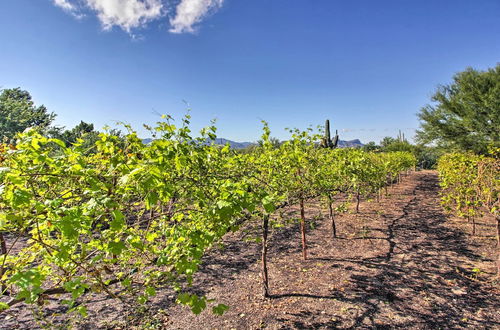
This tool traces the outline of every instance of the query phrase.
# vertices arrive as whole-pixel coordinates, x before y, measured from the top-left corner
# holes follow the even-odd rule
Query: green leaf
[[[125,218],[124,214],[119,210],[113,210],[112,213],[114,218],[111,222],[110,225],[110,229],[114,231],[118,231],[122,229],[125,224],[124,218]]]
[[[146,209],[151,209],[157,202],[159,198],[157,193],[152,191],[147,194],[147,195],[145,203],[146,205]]]
[[[121,281],[121,282],[123,286],[128,288],[128,286],[129,288],[132,282],[130,279],[131,278],[127,278]]]
[[[125,248],[126,247],[123,241],[113,241],[108,243],[108,248],[111,253],[115,255],[120,255]]]
[[[191,301],[191,295],[187,293],[180,293],[177,298],[178,303],[186,305],[187,304]]]
[[[212,312],[217,315],[223,315],[229,308],[229,306],[223,304],[219,304],[216,306],[212,307]]]
[[[141,295],[136,299],[138,299],[138,303],[141,304],[145,304],[148,300],[147,296],[143,295]]]
[[[76,308],[78,312],[82,317],[87,317],[88,314],[87,309],[84,305],[80,305]]]
[[[78,230],[77,230],[80,224],[77,219],[75,219],[71,216],[66,216],[61,219],[61,220],[57,222],[57,226],[61,231],[61,232],[65,238],[69,239],[73,239],[78,237]]]
[[[195,314],[197,315],[201,313],[206,307],[206,302],[204,297],[201,298],[195,295],[192,295],[191,298],[191,311]]]
[[[14,191],[14,192],[12,201],[14,206],[17,207],[28,205],[29,205],[30,201],[32,195],[29,193],[23,190],[18,189]]]
[[[150,286],[146,288],[145,293],[149,296],[154,296],[156,295],[156,291],[155,288],[154,288]]]
[[[0,302],[0,312],[4,311],[10,308],[10,307],[7,303],[3,302]]]
[[[58,139],[50,139],[50,141],[58,145],[63,148],[67,147],[66,146],[64,142]]]
[[[39,150],[40,149],[40,145],[37,143],[40,142],[36,139],[34,137],[31,141],[31,145],[35,150]]]
[[[275,210],[275,206],[274,202],[270,196],[267,196],[263,198],[262,201],[263,206],[266,212],[269,214],[273,213]]]

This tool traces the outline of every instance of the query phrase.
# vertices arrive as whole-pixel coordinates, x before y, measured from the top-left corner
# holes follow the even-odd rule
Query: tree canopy
[[[30,93],[19,88],[15,88],[13,89],[5,89],[1,91],[0,98],[0,139],[5,139],[9,140],[13,139],[16,133],[24,131],[27,127],[35,127],[46,128],[51,124],[55,117],[55,113],[48,113],[47,108],[42,105],[37,107],[32,100]]]
[[[417,131],[417,141],[428,144],[433,143],[440,147],[458,150],[467,150],[479,153],[487,153],[490,147],[500,147],[500,63],[495,68],[491,68],[486,71],[480,71],[470,68],[455,75],[451,84],[439,86],[432,98],[433,103],[422,108],[418,115],[421,122],[421,129]]]

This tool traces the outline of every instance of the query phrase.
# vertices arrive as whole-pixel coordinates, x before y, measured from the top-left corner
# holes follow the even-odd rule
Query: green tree
[[[63,127],[52,127],[48,130],[46,135],[51,138],[59,139],[69,146],[77,143],[89,153],[93,153],[96,152],[96,143],[99,139],[99,137],[102,132],[95,130],[94,124],[80,121],[80,123],[71,129],[66,129]],[[122,148],[125,144],[125,139],[122,132],[118,129],[109,129],[109,128],[104,131],[111,136],[116,137],[120,143]]]
[[[3,139],[12,140],[16,133],[24,131],[27,127],[38,127],[44,129],[48,127],[51,124],[55,117],[55,113],[49,113],[44,105],[38,106],[35,106],[30,93],[17,87],[13,89],[5,89],[1,91],[0,98],[0,138]]]
[[[274,148],[279,148],[282,143],[278,138],[273,137],[269,137],[269,141],[273,149]],[[257,145],[261,147],[263,146],[266,141],[262,140],[257,141]]]
[[[380,145],[379,147],[374,141],[371,141],[364,145],[363,144],[362,150],[365,151],[374,151],[380,149]]]
[[[390,137],[385,137],[381,142],[381,151],[386,152],[405,151],[409,152],[413,152],[415,147],[406,140],[403,140],[397,139]]]
[[[417,141],[427,144],[432,143],[443,148],[459,150],[467,150],[479,153],[486,153],[490,147],[500,147],[500,63],[497,66],[486,71],[480,71],[469,68],[455,75],[452,84],[440,86],[432,97],[433,104],[425,105],[418,114],[421,124],[421,128],[417,133]]]
[[[392,137],[386,136],[380,141],[380,145],[382,148],[386,148],[391,145],[397,142],[397,139],[396,139]]]
[[[98,134],[100,133],[94,130],[94,124],[88,123],[82,121],[71,130],[65,130],[61,135],[61,139],[68,144],[74,144],[78,139],[82,139],[86,141],[89,146],[93,146],[98,139]]]
[[[444,153],[445,149],[432,146],[428,146],[421,144],[411,144],[406,140],[402,140],[398,138],[388,137],[384,137],[381,142],[381,146],[378,151],[386,152],[390,152],[403,151],[412,153],[417,159],[417,164],[420,168],[429,169],[434,168],[437,163],[437,158]]]

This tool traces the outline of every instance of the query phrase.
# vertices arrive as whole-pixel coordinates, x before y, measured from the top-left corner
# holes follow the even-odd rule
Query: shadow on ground
[[[500,309],[500,301],[494,289],[474,280],[465,262],[482,258],[469,249],[466,235],[463,231],[444,225],[447,220],[435,198],[428,196],[437,196],[438,184],[436,175],[422,175],[419,182],[414,188],[413,195],[403,208],[401,216],[384,219],[388,225],[385,239],[388,247],[386,255],[369,258],[316,258],[321,261],[333,262],[331,268],[342,268],[353,271],[349,281],[348,289],[342,292],[334,290],[328,295],[316,295],[296,293],[274,295],[274,299],[294,297],[335,300],[357,306],[356,313],[351,314],[351,328],[368,327],[374,328],[401,327],[415,328],[420,327],[436,329],[469,327],[482,328],[494,328],[500,326],[497,313]],[[311,319],[321,315],[308,315],[305,322],[300,321],[301,317],[297,315],[293,323],[295,327],[334,328],[338,326],[338,322],[311,323]],[[290,320],[282,318],[283,323]]]

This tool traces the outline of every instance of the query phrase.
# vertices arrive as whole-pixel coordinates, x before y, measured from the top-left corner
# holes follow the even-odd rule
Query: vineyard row
[[[260,219],[262,226],[262,286],[264,296],[268,296],[267,251],[269,226],[277,221],[273,215],[281,206],[296,204],[300,206],[301,214],[300,224],[304,259],[307,258],[306,223],[303,205],[313,198],[321,197],[329,208],[333,238],[337,235],[334,216],[336,195],[342,193],[351,196],[358,205],[360,199],[380,193],[387,185],[397,180],[401,172],[412,169],[416,162],[414,155],[405,152],[375,153],[352,149],[319,148],[319,136],[307,131],[291,131],[291,138],[278,146],[271,142],[269,127],[265,124],[260,146],[246,154],[238,153],[226,146],[222,147],[206,142],[215,140],[215,126],[202,129],[198,138],[193,137],[189,127],[189,117],[185,117],[179,127],[175,127],[171,118],[167,117],[151,130],[154,140],[145,145],[132,129],[123,138],[104,133],[90,150],[81,139],[71,146],[31,130],[19,135],[15,145],[0,147],[0,259],[1,309],[7,309],[19,303],[43,306],[50,295],[63,295],[60,301],[67,309],[85,315],[90,293],[99,293],[133,304],[144,304],[161,288],[169,287],[177,292],[177,301],[190,307],[197,314],[211,304],[213,312],[221,314],[228,307],[184,291],[191,283],[205,252],[228,232],[236,230],[247,219]]]

